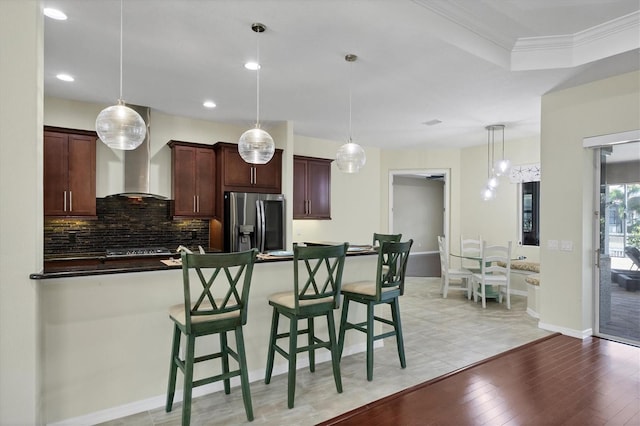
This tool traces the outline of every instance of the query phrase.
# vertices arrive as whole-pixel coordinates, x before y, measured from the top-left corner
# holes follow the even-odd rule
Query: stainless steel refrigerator
[[[286,226],[285,215],[285,199],[283,194],[244,193],[240,192],[224,192],[224,243],[225,251],[230,252],[244,251],[255,247],[261,252],[284,250],[286,242],[285,233]]]

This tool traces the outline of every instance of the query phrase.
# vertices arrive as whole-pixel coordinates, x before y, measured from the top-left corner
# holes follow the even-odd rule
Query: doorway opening
[[[432,277],[440,277],[440,264],[437,237],[441,235],[448,235],[449,223],[449,193],[448,189],[449,169],[426,169],[424,170],[411,170],[391,171],[389,175],[389,221],[388,228],[391,233],[402,233],[402,240],[413,239],[414,243],[407,269],[407,276]]]

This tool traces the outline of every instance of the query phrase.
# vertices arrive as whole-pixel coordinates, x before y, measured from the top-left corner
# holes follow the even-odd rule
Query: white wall
[[[594,241],[593,237],[594,185],[594,168],[593,151],[582,147],[583,138],[632,130],[640,128],[640,71],[638,71],[545,95],[542,99],[541,159],[543,166],[541,176],[541,249],[540,324],[546,328],[570,333],[586,335],[590,334],[593,322],[593,275]],[[549,239],[573,241],[574,250],[569,252],[547,249]]]
[[[42,42],[43,21],[38,1],[0,1],[0,425],[31,425],[40,423],[41,373],[42,360],[38,312],[38,284],[29,279],[29,275],[40,268],[42,257],[42,132],[43,49]]]

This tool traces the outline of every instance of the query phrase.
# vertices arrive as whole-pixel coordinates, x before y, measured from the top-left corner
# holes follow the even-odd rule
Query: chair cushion
[[[283,292],[270,295],[268,299],[272,303],[280,305],[290,309],[295,309],[295,297],[294,292]],[[333,297],[324,297],[324,298],[301,300],[299,302],[299,306],[308,306],[317,304],[328,303],[333,303]]]
[[[526,277],[525,278],[525,282],[532,285],[537,286],[539,286],[540,282],[540,275],[538,274],[533,274]]]
[[[359,282],[354,282],[346,284],[342,286],[342,292],[354,293],[372,296],[376,295],[376,281],[361,281]],[[396,286],[392,287],[382,288],[382,293],[390,291],[395,290],[399,287]]]
[[[209,322],[232,318],[240,316],[240,309],[235,311],[218,314],[204,315],[192,316],[191,319],[192,324]],[[170,307],[169,312],[170,318],[182,325],[186,325],[186,320],[184,304],[178,304]],[[212,309],[212,305],[208,302],[203,302],[200,306],[199,310],[207,310]],[[216,300],[216,303],[222,303],[222,300]]]

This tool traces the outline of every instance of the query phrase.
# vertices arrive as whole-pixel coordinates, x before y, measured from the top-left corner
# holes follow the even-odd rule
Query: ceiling
[[[505,142],[539,136],[541,96],[548,92],[640,69],[640,3],[632,0],[125,0],[123,19],[123,99],[128,103],[147,106],[163,113],[252,127],[256,119],[256,73],[242,67],[247,60],[255,60],[257,48],[260,52],[260,119],[263,128],[289,119],[296,134],[345,142],[349,131],[349,90],[352,94],[352,137],[359,145],[386,148],[456,148],[486,143],[485,125],[505,123]],[[65,22],[44,18],[44,95],[111,105],[119,98],[120,0],[42,0],[42,6],[59,8],[69,16]],[[253,22],[265,23],[267,30],[259,36],[250,29]],[[54,77],[61,72],[73,75],[76,81],[67,84]],[[350,52],[359,56],[357,61],[349,64],[343,57]],[[201,106],[204,100],[213,100],[218,106],[210,110]]]

